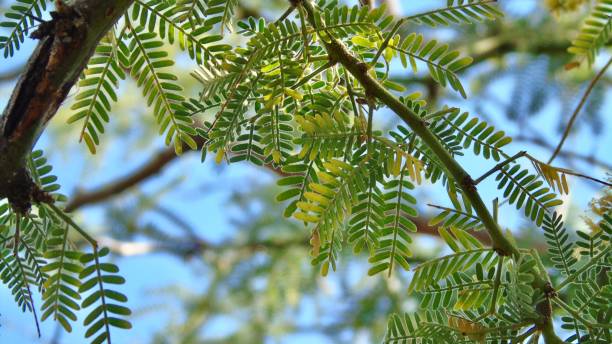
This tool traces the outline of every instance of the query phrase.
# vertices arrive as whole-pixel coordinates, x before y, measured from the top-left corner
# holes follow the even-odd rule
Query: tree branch
[[[573,160],[580,160],[586,163],[597,166],[604,169],[608,170],[612,170],[612,165],[604,161],[600,160],[593,156],[585,155],[580,153],[569,151],[564,150],[559,152],[558,156],[570,161]],[[554,149],[553,145],[546,141],[540,137],[532,136],[528,136],[523,134],[519,134],[518,136],[514,137],[514,141],[521,141],[533,144],[546,149],[550,150]]]
[[[169,147],[160,151],[149,160],[135,170],[113,181],[89,191],[83,192],[77,192],[71,200],[65,205],[65,212],[71,212],[85,206],[103,202],[124,192],[144,181],[158,174],[170,163],[179,157],[175,153],[174,147]],[[264,165],[265,168],[280,176],[284,176],[285,173],[271,165]],[[200,150],[205,143],[203,138],[199,136],[194,136],[193,138]],[[183,143],[183,152],[188,152],[192,151],[190,147]]]
[[[330,58],[338,62],[358,80],[369,96],[375,97],[398,115],[429,148],[446,169],[448,174],[457,182],[483,224],[492,240],[492,248],[501,256],[509,256],[515,259],[520,258],[521,254],[517,246],[502,233],[501,229],[485,205],[471,177],[463,168],[450,154],[428,127],[425,121],[421,118],[392,94],[374,77],[369,72],[369,66],[352,55],[345,45],[328,33],[321,41]],[[553,328],[550,301],[546,298],[539,304],[535,306],[541,316],[536,322],[537,327],[545,332],[545,339],[547,343],[555,343],[562,342],[556,335]],[[535,268],[531,272],[534,279],[531,285],[547,294],[552,289],[546,272]],[[319,16],[310,0],[303,0],[302,4],[308,14],[308,20],[315,28],[324,23]]]
[[[154,155],[151,159],[135,170],[115,180],[91,190],[83,192],[77,192],[65,206],[64,209],[67,212],[72,212],[86,206],[97,204],[118,196],[150,178],[160,173],[168,165],[178,158],[174,151],[174,148],[170,147],[163,150]],[[425,217],[411,218],[417,228],[417,232],[424,235],[439,236],[437,227],[428,225],[429,219]],[[491,243],[489,236],[484,231],[474,231],[472,233],[478,240],[487,245]],[[283,172],[270,166],[266,166],[267,169],[279,175],[283,175]],[[198,142],[199,146],[202,143]],[[186,149],[187,153],[190,150]]]
[[[82,72],[100,40],[130,5],[133,0],[75,0],[67,4],[60,2],[56,12],[51,12],[52,20],[42,23],[31,37],[41,40],[29,60],[24,73],[20,78],[0,119],[0,194],[0,198],[8,198],[9,202],[17,212],[24,213],[28,211],[32,202],[38,202],[40,192],[25,168],[26,157],[51,118],[55,115],[59,107]]]
[[[177,158],[174,148],[166,148],[156,154],[148,161],[134,171],[119,178],[109,183],[86,192],[77,192],[73,198],[65,205],[65,212],[71,212],[83,206],[99,203],[115,196],[137,185],[141,182],[157,174],[168,164]]]
[[[495,250],[501,255],[518,257],[520,254],[517,248],[503,235],[501,230],[478,193],[471,177],[451,155],[430,130],[422,119],[393,95],[373,77],[368,72],[369,68],[367,64],[359,60],[348,51],[345,45],[330,35],[329,40],[321,40],[331,59],[342,64],[346,70],[352,74],[360,83],[368,94],[378,99],[396,113],[423,141],[431,150],[445,167],[450,175],[460,186],[468,198],[491,238]],[[319,20],[315,15],[315,8],[309,0],[303,0],[302,4],[308,14],[311,25],[318,27]]]

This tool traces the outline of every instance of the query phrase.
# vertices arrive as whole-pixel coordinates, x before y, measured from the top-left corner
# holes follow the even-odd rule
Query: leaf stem
[[[295,10],[296,6],[292,4],[290,7],[285,10],[285,12],[273,23],[277,24],[281,22],[291,15],[291,13]]]
[[[502,271],[503,267],[503,257],[502,255],[499,259],[497,267],[496,275],[495,279],[491,305],[489,310],[489,314],[495,314],[496,310],[496,306],[497,296],[500,288]]]
[[[97,241],[81,228],[67,215],[60,209],[56,205],[51,203],[45,204],[54,211],[64,222],[68,224],[72,227],[87,241],[91,244],[94,249],[97,249],[98,245]]]
[[[499,163],[492,168],[474,181],[474,184],[477,185],[492,174],[499,170],[510,163],[526,155],[528,153],[525,151],[520,151],[520,152],[500,163]]]
[[[100,292],[101,306],[103,310],[104,324],[105,329],[107,334],[107,338],[106,339],[108,344],[111,344],[110,328],[109,323],[108,308],[106,304],[104,287],[102,278],[100,265],[99,260],[99,256],[97,246],[93,246],[93,254],[95,262],[96,268],[96,277],[98,281],[99,290]]]
[[[378,60],[388,45],[393,36],[399,31],[404,24],[411,20],[416,19],[434,14],[445,12],[458,9],[469,8],[473,6],[496,2],[496,0],[483,0],[476,3],[468,3],[464,5],[463,4],[456,6],[450,6],[445,8],[433,10],[426,12],[404,17],[398,20],[392,29],[386,37],[384,41],[378,50],[375,56],[369,66],[375,66]]]
[[[297,89],[308,82],[309,81],[322,72],[336,64],[334,63],[336,62],[329,61],[328,62],[324,64],[319,67],[314,71],[303,78],[298,82],[291,87],[291,89]]]
[[[553,299],[553,302],[568,313],[578,321],[584,325],[589,329],[595,328],[599,328],[612,329],[612,324],[608,323],[594,323],[589,321],[580,315],[578,311],[575,310],[569,305],[557,297]]]
[[[604,256],[608,253],[609,253],[610,246],[609,246],[594,257],[586,264],[571,275],[559,284],[556,289],[558,291],[562,289],[566,286],[571,283],[581,274],[590,268],[595,264]]]

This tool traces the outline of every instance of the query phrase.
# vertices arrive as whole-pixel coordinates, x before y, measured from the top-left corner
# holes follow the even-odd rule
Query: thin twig
[[[578,153],[573,151],[564,150],[559,152],[558,156],[564,158],[567,162],[572,162],[575,160],[580,160],[586,163],[594,165],[594,166],[609,170],[612,170],[612,164],[606,162],[598,159],[591,155],[587,155]],[[540,137],[531,136],[527,136],[523,134],[518,134],[520,135],[514,137],[514,142],[520,141],[529,143],[543,148],[552,151],[554,148],[554,146]]]
[[[291,5],[275,22],[275,24],[276,24],[284,20],[295,10],[295,6],[293,5]]]
[[[567,138],[576,119],[594,87],[599,80],[605,73],[608,68],[612,63],[612,58],[610,58],[607,63],[600,71],[590,83],[582,97],[578,105],[574,111],[564,131],[563,135],[561,139],[549,160],[547,161],[550,165],[559,153],[564,143]]]

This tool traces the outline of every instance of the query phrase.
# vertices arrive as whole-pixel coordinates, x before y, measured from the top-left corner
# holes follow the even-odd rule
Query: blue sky
[[[226,212],[226,205],[233,190],[243,190],[274,181],[269,172],[243,164],[220,168],[210,161],[200,165],[198,154],[190,154],[173,163],[160,175],[144,183],[140,189],[141,194],[153,194],[178,181],[176,188],[163,194],[162,205],[171,207],[210,242],[219,242],[236,234],[239,229],[234,227],[230,220],[237,212]],[[122,290],[130,298],[130,305],[135,312],[133,319],[134,329],[129,332],[117,332],[113,343],[147,343],[153,333],[162,329],[168,320],[180,321],[181,314],[179,302],[168,295],[160,297],[156,291],[170,285],[180,285],[196,291],[207,283],[206,274],[193,265],[164,254],[149,255],[116,259],[128,282]],[[106,141],[107,148],[102,156],[90,156],[83,145],[59,146],[52,141],[57,138],[44,134],[37,146],[46,151],[65,194],[71,195],[77,187],[90,188],[112,180],[137,167],[164,145],[158,138],[148,146],[131,149],[138,144],[140,132],[135,129],[119,139]],[[42,324],[43,338],[37,339],[30,314],[23,314],[17,309],[8,290],[0,287],[0,342],[13,343],[47,343],[54,333],[55,325],[48,320]],[[594,155],[609,163],[609,149],[612,145],[610,130],[606,127],[597,142],[593,142],[586,127],[569,139],[565,145],[573,151],[590,154],[595,143],[601,148]],[[560,134],[549,123],[560,115],[559,103],[550,103],[538,114],[533,123],[549,141],[556,142]],[[584,209],[593,194],[593,185],[571,178],[572,192],[568,202],[571,209]],[[102,207],[94,206],[78,213],[77,219],[94,233],[106,225],[105,213]],[[236,319],[219,318],[202,330],[212,337],[231,331]],[[29,40],[13,59],[4,60],[0,67],[0,72],[23,64],[34,46]],[[318,322],[315,301],[306,299],[302,302],[300,311],[296,316],[306,324]],[[507,226],[515,228],[523,223],[518,212],[511,207],[502,207],[500,218]],[[536,0],[511,1],[506,10],[518,15],[532,11]],[[474,176],[492,167],[473,157],[465,157],[460,160]],[[286,343],[298,343],[323,342],[323,337],[313,333],[288,336],[280,341]],[[511,79],[501,79],[494,91],[500,99],[510,103]],[[478,187],[486,199],[490,200],[496,195],[494,182],[490,180]],[[14,84],[6,83],[0,85],[0,106],[4,106]],[[174,229],[171,224],[153,214],[147,214],[140,221],[152,221],[166,226],[171,233]],[[62,336],[62,343],[80,342],[83,329],[77,328],[74,334]],[[545,161],[550,153],[534,146],[527,146],[528,151]],[[502,126],[507,123],[503,114],[491,106],[488,115],[497,119]],[[421,202],[447,203],[444,196],[436,192],[427,194],[432,198]],[[388,113],[382,112],[377,114],[379,126],[393,117]],[[452,104],[467,110],[473,110],[469,99]],[[605,170],[582,170],[598,178],[605,178]],[[420,2],[424,8],[444,5],[445,1]],[[338,296],[331,292],[320,297],[338,304]],[[163,311],[145,311],[150,305],[163,304]],[[521,144],[512,144],[507,151],[516,152],[524,148]],[[604,109],[610,109],[612,98],[608,89]],[[115,202],[129,204],[130,200],[127,196]],[[405,10],[410,13],[419,11],[418,5]],[[132,125],[138,127],[138,121],[133,121]],[[355,268],[356,274],[365,272]],[[56,121],[55,126],[65,125]],[[76,142],[77,136],[69,138]],[[40,298],[36,302],[40,306]]]

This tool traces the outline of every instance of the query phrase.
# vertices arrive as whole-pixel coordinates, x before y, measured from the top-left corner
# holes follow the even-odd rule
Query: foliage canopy
[[[414,272],[407,292],[420,294],[421,313],[390,316],[385,343],[491,343],[534,340],[542,336],[547,343],[562,343],[554,331],[552,317],[560,311],[562,327],[574,333],[565,341],[585,343],[611,343],[610,318],[610,237],[612,233],[612,212],[607,208],[593,231],[571,239],[556,208],[562,204],[559,194],[569,193],[567,178],[577,174],[525,154],[505,151],[512,138],[483,119],[454,107],[435,108],[391,78],[390,65],[395,62],[417,74],[423,68],[435,82],[465,98],[470,94],[459,78],[474,59],[418,31],[405,34],[401,29],[410,23],[414,29],[495,21],[503,15],[493,0],[450,0],[440,9],[399,19],[387,14],[384,7],[347,6],[334,0],[288,1],[286,14],[272,23],[260,18],[235,19],[236,0],[137,0],[99,44],[80,80],[69,123],[81,127],[80,139],[94,155],[118,97],[119,82],[133,77],[155,119],[160,136],[180,154],[186,150],[201,150],[203,162],[210,152],[217,163],[249,162],[282,171],[278,201],[286,203],[285,215],[305,224],[311,230],[312,262],[326,275],[337,268],[340,251],[351,245],[354,252],[368,254],[369,273],[391,276],[399,270]],[[94,343],[111,342],[111,328],[130,329],[130,312],[119,286],[125,282],[117,266],[107,261],[108,249],[102,248],[62,210],[63,196],[41,151],[33,151],[28,158],[28,171],[51,199],[37,204],[27,215],[14,210],[7,202],[0,205],[0,278],[10,288],[16,303],[38,321],[32,292],[41,292],[40,320],[53,319],[70,332],[80,309],[88,310],[82,322],[88,328],[85,335]],[[510,233],[503,233],[494,215],[497,205],[486,206],[476,188],[477,184],[494,173],[500,198],[514,206],[544,231],[552,264],[565,278],[554,285],[538,252],[517,246]],[[451,202],[431,222],[453,253],[411,267],[409,263],[417,200],[414,190],[427,183],[443,185]],[[610,38],[612,0],[599,0],[568,51],[591,64]],[[0,25],[10,30],[0,41],[5,57],[13,56],[49,5],[47,0],[16,0]],[[201,85],[197,96],[185,94],[172,67],[176,62],[163,47],[175,44],[201,66],[192,74]],[[475,181],[455,159],[469,151],[493,168]],[[374,129],[374,116],[388,108],[405,122],[392,130]],[[77,231],[92,247],[82,252],[70,242],[70,231]],[[477,230],[488,233],[493,243],[488,247],[474,235]],[[232,31],[247,42],[237,46],[227,36]],[[208,111],[216,113],[211,121],[200,121],[198,116]]]

